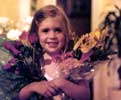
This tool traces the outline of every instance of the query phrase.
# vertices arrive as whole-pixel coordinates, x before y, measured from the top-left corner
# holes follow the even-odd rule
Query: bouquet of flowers
[[[85,35],[82,35],[78,40],[71,51],[66,52],[61,55],[59,63],[60,68],[60,72],[61,72],[60,76],[68,79],[72,81],[77,82],[83,79],[90,80],[92,79],[96,71],[95,64],[98,62],[95,62],[91,61],[91,56],[94,54],[93,49],[98,44],[100,36],[100,32],[97,30],[95,31]],[[39,48],[38,39],[37,37],[34,33],[32,36],[32,34],[28,37],[29,32],[23,32],[21,36],[20,34],[20,41],[15,41],[9,42],[11,41],[3,42],[4,47],[8,50],[9,50],[13,57],[4,67],[5,70],[12,71],[12,72],[26,76],[30,78],[32,77],[38,79],[41,77],[41,76],[38,71],[39,71],[39,67],[38,67],[41,62],[38,61],[40,61],[38,57],[42,55],[42,50],[40,46]],[[56,58],[57,57],[53,58],[56,59]],[[29,42],[28,40],[29,38]],[[21,68],[20,66],[21,64]]]
[[[92,63],[88,62],[81,63],[80,61],[75,58],[71,57],[67,58],[60,63],[59,66],[60,64],[61,73],[61,77],[64,77],[72,81],[77,82],[84,79],[88,80],[92,79],[93,75],[94,75],[94,71],[95,71],[94,67]]]
[[[62,74],[60,75],[71,80],[75,80],[74,81],[78,80],[85,79],[89,80],[93,78],[93,76],[97,69],[95,68],[95,64],[96,64],[101,60],[105,60],[107,56],[107,55],[112,53],[109,48],[110,40],[112,37],[108,39],[106,38],[105,33],[110,33],[106,31],[107,27],[106,29],[107,25],[109,28],[110,24],[109,19],[110,16],[107,16],[106,20],[104,22],[100,28],[101,28],[101,30],[97,30],[81,36],[78,40],[74,45],[73,49],[69,52],[64,53],[61,57],[61,60],[59,64]],[[28,69],[29,69],[31,73],[32,73],[36,76],[38,68],[37,65],[38,67],[39,62],[36,57],[38,57],[38,56],[42,50],[39,46],[39,44],[35,42],[39,40],[38,39],[34,34],[29,36],[29,42],[28,39],[28,32],[23,32],[23,34],[19,37],[20,41],[15,41],[9,42],[11,41],[5,42],[3,43],[4,47],[11,52],[12,56],[14,56],[8,63],[5,67],[4,65],[4,69],[8,69],[6,70],[12,69],[12,71],[20,70],[21,69],[23,70],[27,68]],[[19,68],[17,66],[21,64],[21,65],[23,67]],[[20,71],[20,73],[24,74],[24,71]],[[110,13],[110,15],[115,15],[114,13]],[[120,16],[116,18],[120,20]],[[37,67],[31,67],[30,65],[35,66]],[[11,64],[13,67],[11,68],[10,69]],[[14,62],[16,65],[16,66],[14,66]],[[30,76],[28,72],[28,77]],[[121,21],[117,21],[115,22],[120,22]],[[30,69],[34,68],[31,71]],[[30,45],[33,44],[33,46]],[[115,21],[110,21],[113,22]],[[30,66],[28,67],[25,66]],[[120,23],[116,23],[118,24]],[[119,25],[115,25],[117,26]],[[110,31],[109,29],[108,31]]]
[[[2,44],[2,46],[7,52],[10,56],[7,62],[5,62],[2,66],[3,69],[9,72],[15,73],[15,74],[23,76],[29,78],[31,80],[39,80],[42,76],[39,71],[40,71],[39,67],[40,65],[39,58],[41,55],[42,51],[41,47],[40,47],[38,42],[37,44],[38,39],[36,35],[34,34],[33,34],[29,36],[28,37],[28,32],[24,31],[23,31],[21,35],[19,36],[19,40],[13,40],[15,41],[9,40],[2,41],[1,46]],[[38,56],[39,54],[40,56]]]
[[[97,69],[95,66],[98,62],[95,62],[91,61],[91,56],[93,55],[93,51],[92,48],[97,44],[99,37],[100,34],[99,31],[96,30],[95,32],[92,32],[88,34],[84,35],[78,39],[78,40],[71,51],[69,52],[67,52],[61,55],[59,63],[60,71],[61,72],[60,77],[63,77],[75,82],[77,82],[84,79],[89,80],[91,80],[95,74],[95,73]],[[56,57],[55,58],[56,60]]]

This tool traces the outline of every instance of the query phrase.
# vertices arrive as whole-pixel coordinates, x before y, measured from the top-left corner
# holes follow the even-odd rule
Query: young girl
[[[35,36],[37,37],[36,41],[32,42],[31,38],[30,40],[31,44],[35,49],[34,56],[34,66],[30,64],[28,69],[31,71],[25,71],[27,69],[24,69],[23,67],[25,73],[23,74],[26,79],[29,77],[28,82],[22,86],[21,87],[19,92],[18,97],[21,100],[39,100],[37,99],[44,100],[89,100],[90,95],[89,93],[89,89],[88,82],[84,80],[80,81],[81,82],[77,84],[66,79],[61,77],[59,70],[60,70],[58,64],[60,55],[67,51],[69,42],[69,34],[71,33],[70,26],[69,22],[67,17],[62,9],[56,6],[50,5],[48,5],[38,10],[35,15],[33,19],[29,34],[29,36]],[[22,73],[21,68],[20,70],[21,65],[20,64],[18,68],[21,73]],[[56,59],[52,58],[56,57]],[[31,79],[30,77],[31,75],[32,77]]]

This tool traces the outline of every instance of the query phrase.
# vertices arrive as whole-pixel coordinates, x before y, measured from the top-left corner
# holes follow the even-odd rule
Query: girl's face
[[[66,31],[65,28],[63,21],[59,18],[46,18],[46,19],[42,21],[39,25],[39,33],[38,31],[40,43],[42,47],[47,53],[52,54],[56,54],[60,53],[65,44],[64,45],[65,41],[66,36],[65,38]]]

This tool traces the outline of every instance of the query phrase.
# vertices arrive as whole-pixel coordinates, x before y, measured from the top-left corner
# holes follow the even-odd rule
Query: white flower
[[[22,34],[22,32],[16,29],[14,29],[10,30],[7,34],[7,38],[11,40],[18,40],[20,35]]]

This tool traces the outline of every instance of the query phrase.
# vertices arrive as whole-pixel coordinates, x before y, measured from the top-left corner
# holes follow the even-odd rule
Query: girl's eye
[[[58,32],[62,32],[62,29],[60,28],[55,28],[54,31],[60,33]]]
[[[50,30],[48,28],[44,29],[41,31],[46,33]]]

